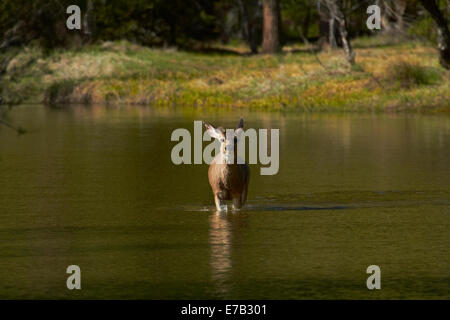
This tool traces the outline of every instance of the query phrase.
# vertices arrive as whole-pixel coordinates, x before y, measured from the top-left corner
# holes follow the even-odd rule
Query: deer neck
[[[231,156],[226,156],[222,153],[218,154],[216,158],[216,163],[226,165],[226,166],[231,168],[236,166],[238,161],[237,153],[237,149],[235,146],[234,152],[232,156],[233,158],[229,157]]]
[[[225,156],[226,155],[221,154],[217,156],[216,156],[214,160],[215,163],[221,165],[227,166],[231,166],[230,159]]]

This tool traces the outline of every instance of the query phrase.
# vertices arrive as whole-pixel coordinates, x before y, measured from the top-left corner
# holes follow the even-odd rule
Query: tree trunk
[[[330,19],[334,19],[337,23],[339,32],[343,47],[347,57],[347,61],[351,64],[355,64],[355,54],[353,51],[348,35],[346,23],[346,20],[342,6],[342,2],[338,0],[324,0],[329,10],[331,17]]]
[[[279,8],[277,0],[263,0],[263,36],[262,53],[275,53],[280,50],[279,35]]]
[[[335,49],[337,46],[335,30],[336,30],[335,25],[335,19],[332,17],[330,17],[329,22],[329,45],[331,49]]]
[[[447,21],[446,19],[440,10],[438,5],[435,0],[419,0],[425,9],[429,12],[437,27],[438,41],[438,48],[440,56],[440,63],[445,69],[450,69],[450,33],[448,27]]]
[[[90,43],[94,39],[96,31],[96,19],[95,15],[94,6],[92,0],[89,0],[88,3],[86,13],[84,16],[83,23],[83,31],[85,35],[87,42]]]
[[[380,4],[382,14],[381,19],[383,33],[394,36],[398,36],[399,32],[402,36],[404,33],[404,21],[403,17],[406,9],[406,0],[381,0],[381,6]]]
[[[320,51],[324,51],[329,49],[330,47],[330,41],[329,43],[330,35],[330,13],[327,6],[319,0],[317,3],[317,8],[319,15],[319,31],[318,48]]]
[[[389,0],[381,0],[380,6],[381,10],[381,18],[382,32],[386,34],[391,34],[393,29],[391,21],[391,16],[388,3],[386,2]]]
[[[404,0],[399,0],[394,3],[394,7],[395,9],[397,22],[396,23],[396,27],[399,32],[403,34],[404,32],[404,21],[403,17],[406,9],[406,1]]]

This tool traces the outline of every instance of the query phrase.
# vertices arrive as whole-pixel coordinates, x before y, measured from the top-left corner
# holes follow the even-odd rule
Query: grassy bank
[[[203,105],[268,108],[277,110],[284,109],[352,111],[450,111],[449,73],[439,66],[436,50],[432,47],[421,43],[386,44],[357,40],[355,44],[357,66],[348,66],[340,51],[316,54],[305,47],[287,47],[284,53],[276,56],[255,55],[251,56],[244,54],[237,48],[232,52],[225,53],[216,51],[205,53],[193,53],[142,47],[125,42],[104,43],[87,47],[77,51],[56,51],[45,57],[38,49],[31,47],[22,50],[8,65],[3,85],[3,99],[10,102],[21,101],[30,103],[67,104],[110,104]]]

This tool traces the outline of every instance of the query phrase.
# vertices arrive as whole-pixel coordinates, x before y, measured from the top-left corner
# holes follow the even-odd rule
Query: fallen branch
[[[19,135],[27,133],[26,132],[26,130],[20,127],[16,127],[9,123],[1,119],[0,120],[0,124],[1,124],[17,132]]]

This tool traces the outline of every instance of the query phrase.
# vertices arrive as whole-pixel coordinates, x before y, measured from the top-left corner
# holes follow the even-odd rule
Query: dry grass
[[[6,78],[9,95],[28,93],[28,102],[102,104],[209,105],[218,106],[255,107],[271,109],[362,111],[372,110],[389,111],[401,110],[416,111],[449,111],[449,72],[439,67],[435,49],[421,44],[409,43],[369,47],[362,45],[356,51],[357,66],[349,67],[339,51],[315,54],[302,47],[291,47],[283,54],[277,56],[226,54],[207,54],[180,52],[173,50],[150,49],[123,42],[117,42],[89,47],[77,52],[58,51],[45,58],[37,50],[27,49],[11,62],[11,69]],[[14,75],[13,65],[22,63],[31,57],[35,60],[25,71]]]

